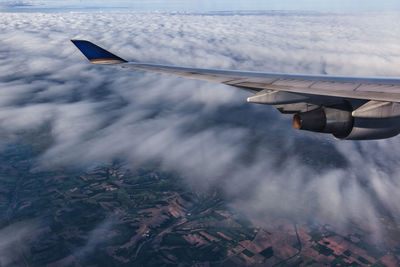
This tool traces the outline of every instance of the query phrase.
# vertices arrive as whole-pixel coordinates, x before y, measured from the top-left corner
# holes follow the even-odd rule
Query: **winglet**
[[[71,40],[71,41],[84,55],[91,63],[98,64],[118,64],[122,63],[127,62],[127,61],[117,56],[98,46],[88,41],[84,40]]]

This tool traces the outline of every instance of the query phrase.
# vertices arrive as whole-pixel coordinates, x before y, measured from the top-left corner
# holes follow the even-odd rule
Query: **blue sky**
[[[128,8],[132,10],[147,11],[225,11],[248,10],[300,10],[323,11],[346,12],[369,11],[400,11],[400,1],[396,0],[388,0],[384,1],[374,0],[287,0],[284,1],[280,0],[152,0],[148,1],[138,0],[119,0],[115,1],[95,0],[73,0],[67,1],[45,0],[11,0],[0,2],[0,6],[3,6],[3,10],[13,11],[19,9],[31,10],[34,9],[56,9],[60,11],[64,9],[74,8],[73,9],[79,8],[91,9]]]

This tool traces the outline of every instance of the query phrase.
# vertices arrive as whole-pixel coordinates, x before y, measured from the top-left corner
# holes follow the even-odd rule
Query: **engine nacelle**
[[[354,118],[354,124],[351,132],[347,136],[343,137],[338,137],[339,139],[348,140],[366,140],[383,139],[392,137],[398,135],[400,132],[400,117],[393,117],[391,118],[378,119],[370,118]]]
[[[295,114],[293,118],[293,124],[296,129],[301,130],[306,130],[316,132],[326,133],[330,133],[339,138],[344,138],[350,134],[353,128],[354,120],[352,116],[352,111],[350,106],[344,105],[337,105],[339,106],[327,107],[321,107],[317,109],[311,111],[300,113]]]
[[[317,132],[333,134],[336,138],[346,140],[368,140],[389,138],[395,136],[400,133],[400,107],[398,103],[383,102],[383,104],[370,101],[353,112],[350,105],[339,105],[328,107],[321,107],[314,110],[295,114],[293,118],[293,124],[296,129]]]

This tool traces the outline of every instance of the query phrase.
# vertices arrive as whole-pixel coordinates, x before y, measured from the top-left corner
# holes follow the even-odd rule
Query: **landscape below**
[[[103,265],[112,266],[176,266],[232,266],[236,265],[301,266],[396,266],[400,263],[399,228],[386,217],[380,219],[391,234],[384,244],[372,241],[370,232],[355,225],[346,232],[340,231],[329,225],[313,221],[305,222],[296,222],[281,218],[263,226],[228,206],[228,200],[217,188],[211,192],[200,192],[193,188],[189,188],[177,174],[159,172],[156,167],[130,166],[117,158],[113,163],[96,164],[85,169],[65,168],[41,170],[36,166],[38,157],[49,144],[49,129],[42,129],[38,131],[20,133],[1,149],[0,157],[0,236],[17,235],[7,248],[7,264],[37,266]],[[17,234],[27,228],[26,234]]]

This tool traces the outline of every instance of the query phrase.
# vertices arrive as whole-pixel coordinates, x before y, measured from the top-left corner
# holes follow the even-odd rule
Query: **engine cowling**
[[[400,117],[393,117],[391,118],[376,119],[374,118],[354,118],[354,124],[351,132],[347,136],[343,137],[338,137],[339,139],[348,140],[366,140],[383,139],[392,137],[398,135],[400,132]]]
[[[349,135],[353,128],[354,123],[354,119],[352,116],[352,111],[350,106],[344,105],[328,107],[321,107],[311,111],[300,113],[295,114],[293,118],[293,124],[296,129],[301,130],[306,130],[316,132],[326,133],[330,133],[339,138],[343,138]]]
[[[314,110],[295,114],[293,118],[293,124],[296,129],[317,132],[333,134],[336,138],[344,140],[366,140],[390,138],[400,133],[400,108],[396,107],[400,104],[387,102],[389,104],[379,105],[375,103],[366,104],[361,108],[353,112],[351,106],[346,104],[327,107],[321,107]],[[372,104],[374,104],[375,110],[371,111]]]

